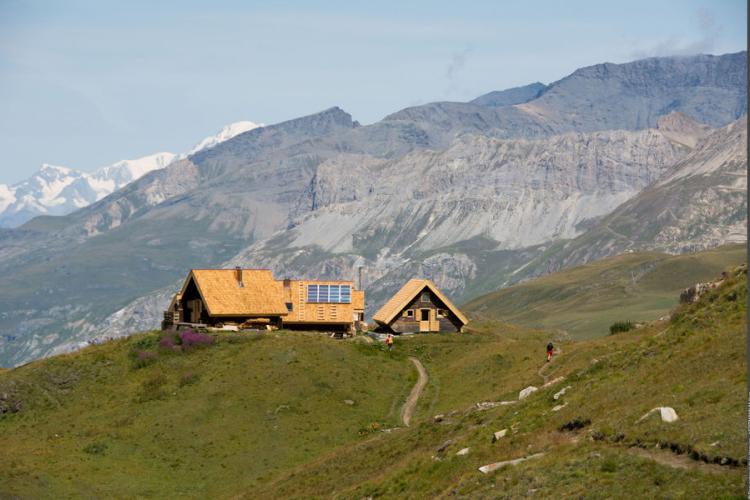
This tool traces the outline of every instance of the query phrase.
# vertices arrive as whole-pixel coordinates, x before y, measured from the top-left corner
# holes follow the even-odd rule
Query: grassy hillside
[[[532,496],[542,498],[584,497],[589,498],[744,498],[745,482],[744,467],[720,466],[711,462],[741,461],[746,455],[746,381],[745,351],[747,283],[746,269],[719,290],[703,298],[697,305],[681,307],[671,322],[658,322],[637,331],[591,341],[562,343],[563,353],[541,372],[550,379],[566,378],[533,394],[524,401],[483,411],[458,406],[438,423],[426,418],[417,426],[346,445],[333,454],[300,467],[245,496],[384,498],[468,497],[515,498]],[[544,456],[485,475],[477,470],[485,464],[539,454]],[[640,422],[639,418],[656,406],[674,407],[680,419],[670,425],[653,416]],[[512,384],[518,391],[526,386],[529,372],[519,369],[515,383],[508,381],[494,391],[495,400],[505,399]],[[482,376],[460,380],[468,392],[491,383],[502,369],[491,370]],[[429,369],[442,380],[462,363],[457,359],[452,367],[434,362]],[[492,432],[508,428],[508,434],[493,444]],[[568,385],[567,393],[556,401],[552,395]],[[583,428],[570,431],[562,427],[578,422]],[[468,455],[456,456],[457,451],[469,447]],[[504,335],[485,334],[500,341]]]
[[[463,307],[475,319],[493,319],[538,328],[564,331],[576,339],[592,338],[608,334],[610,325],[616,321],[652,321],[666,314],[677,305],[680,291],[698,282],[712,279],[726,269],[747,261],[745,245],[731,245],[704,252],[674,256],[653,252],[631,253],[568,269],[488,294],[473,300]]]
[[[229,336],[210,346],[188,352],[168,351],[157,347],[158,333],[149,333],[0,372],[0,407],[14,405],[21,411],[0,413],[3,452],[0,456],[0,497],[56,498],[88,496],[221,498],[398,497],[416,498],[450,496],[518,498],[522,496],[616,498],[651,497],[742,498],[744,475],[741,467],[710,465],[688,458],[688,454],[711,461],[738,460],[745,456],[745,393],[746,270],[694,305],[681,307],[669,322],[656,322],[638,330],[588,341],[574,341],[544,332],[492,322],[478,324],[470,334],[420,335],[397,339],[394,353],[360,338],[341,342],[314,334],[280,332],[253,337]],[[399,424],[399,410],[417,377],[408,356],[420,358],[430,375],[410,428]],[[517,400],[518,390],[562,376],[566,379],[537,392],[524,401],[479,411],[475,402]],[[545,452],[543,457],[485,475],[476,470],[483,464]],[[638,423],[639,417],[656,406],[673,406],[681,419],[669,425],[655,416]],[[545,343],[552,338],[562,351],[549,365],[543,361]],[[561,425],[578,420],[584,428],[561,432]],[[508,428],[508,435],[492,444],[492,432]],[[567,385],[572,386],[558,402],[551,395]],[[655,448],[660,443],[683,454]],[[455,456],[464,447],[471,448],[467,456]],[[437,413],[445,415],[441,423],[432,420]]]
[[[0,374],[0,390],[22,404],[19,413],[0,415],[0,433],[3,437],[3,451],[0,455],[0,497],[18,495],[31,498],[89,495],[97,496],[220,497],[250,489],[278,471],[301,463],[370,432],[370,428],[397,425],[400,403],[417,377],[405,361],[371,354],[357,343],[335,342],[321,336],[287,333],[266,335],[237,342],[226,341],[188,353],[166,353],[155,347],[156,334],[149,334],[34,363]],[[156,358],[139,361],[130,354],[144,352],[159,352]]]

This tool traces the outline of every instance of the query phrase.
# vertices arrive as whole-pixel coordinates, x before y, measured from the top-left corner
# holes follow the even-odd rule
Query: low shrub
[[[137,399],[138,402],[144,402],[161,399],[166,395],[166,391],[163,389],[167,382],[166,376],[162,373],[156,373],[142,383],[141,391]]]
[[[155,361],[157,357],[156,353],[151,351],[139,350],[140,351],[135,351],[133,364],[135,368],[142,368],[147,366],[151,364]]]
[[[176,334],[172,333],[167,333],[159,340],[159,348],[168,351],[180,351],[179,338]]]
[[[189,371],[189,372],[184,373],[181,377],[179,382],[179,386],[182,387],[196,383],[198,380],[198,376],[194,373]]]
[[[214,342],[214,338],[209,335],[196,332],[190,329],[186,329],[179,333],[180,344],[183,350],[189,350],[194,348],[211,346]]]
[[[107,448],[107,444],[100,442],[94,442],[84,447],[83,450],[85,453],[93,455],[104,455]]]
[[[609,327],[610,335],[615,334],[621,332],[626,332],[631,330],[635,328],[635,325],[630,321],[619,321],[614,323]]]

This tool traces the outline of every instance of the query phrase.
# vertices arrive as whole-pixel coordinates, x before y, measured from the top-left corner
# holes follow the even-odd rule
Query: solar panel
[[[307,303],[343,303],[347,304],[351,303],[351,285],[308,285],[307,292]]]

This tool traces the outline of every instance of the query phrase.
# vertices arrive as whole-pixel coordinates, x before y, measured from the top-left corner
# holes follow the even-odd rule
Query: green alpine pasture
[[[728,245],[712,250],[676,256],[654,252],[628,253],[550,274],[478,297],[464,306],[464,310],[474,318],[495,320],[565,333],[576,339],[587,339],[609,334],[610,326],[616,322],[632,322],[653,321],[665,315],[678,304],[679,295],[682,290],[698,282],[715,279],[725,269],[747,261],[746,245]]]
[[[315,333],[278,331],[256,334],[220,333],[212,345],[185,350],[159,344],[164,334],[152,331],[0,372],[0,498],[177,498],[517,498],[521,497],[650,498],[744,498],[746,442],[746,370],[745,353],[747,286],[746,267],[721,267],[729,259],[721,250],[699,260],[729,271],[724,283],[693,304],[674,307],[670,318],[590,340],[577,340],[559,331],[515,326],[494,319],[476,320],[464,334],[428,334],[397,338],[393,353],[365,336],[340,341]],[[696,269],[696,262],[642,256],[640,286],[655,291],[660,280]],[[400,410],[418,376],[409,356],[420,359],[430,376],[409,428],[400,423]],[[480,465],[530,456],[530,460],[483,475]],[[640,419],[653,408],[673,407],[680,419],[667,424],[656,414]],[[641,319],[608,311],[598,313],[606,326],[621,320]],[[558,352],[550,363],[545,363],[545,345],[552,340]],[[531,385],[540,389],[519,402],[518,392]],[[577,270],[586,283],[603,272]],[[507,434],[493,443],[493,433],[504,428]],[[569,274],[556,282],[573,283]],[[567,387],[557,401],[552,396]]]

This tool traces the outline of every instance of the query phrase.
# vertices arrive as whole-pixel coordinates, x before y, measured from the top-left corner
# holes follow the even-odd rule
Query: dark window
[[[421,295],[420,301],[423,302],[430,302],[430,297],[429,292],[423,292]]]
[[[408,310],[406,310],[404,314],[407,317],[414,317],[414,310],[410,309]]]
[[[421,312],[421,321],[429,321],[429,309],[422,309]]]
[[[286,306],[288,312],[292,312],[293,308],[293,303],[287,301]]]

